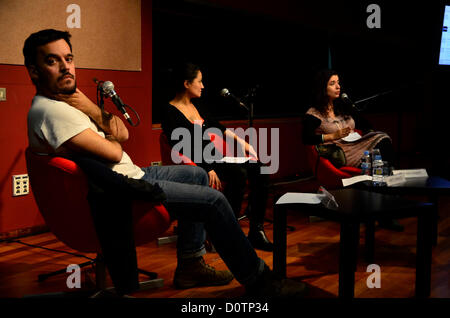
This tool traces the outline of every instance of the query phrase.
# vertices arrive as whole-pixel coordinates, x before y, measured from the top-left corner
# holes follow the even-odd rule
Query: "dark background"
[[[434,164],[443,176],[448,176],[450,167],[448,152],[447,129],[448,123],[445,114],[449,105],[448,98],[449,67],[437,65],[445,1],[428,1],[424,3],[405,1],[362,1],[354,2],[318,1],[311,3],[284,0],[272,1],[260,1],[246,0],[233,5],[233,1],[153,1],[153,124],[160,121],[160,106],[165,105],[170,98],[165,88],[167,70],[174,61],[189,60],[201,65],[205,87],[202,99],[216,117],[223,120],[247,118],[247,112],[233,101],[219,96],[220,90],[225,87],[239,97],[245,96],[251,88],[258,87],[256,96],[253,100],[255,118],[299,117],[310,107],[312,78],[316,71],[329,65],[339,73],[343,91],[355,102],[379,94],[377,98],[357,104],[363,108],[362,115],[370,116],[380,114],[386,118],[394,116],[398,119],[398,130],[404,132],[397,141],[401,145],[406,140],[414,145],[414,149],[407,156],[418,154],[430,157],[442,156],[443,160]],[[377,3],[381,9],[381,29],[369,29],[365,23],[369,14],[365,10],[370,3]],[[404,117],[409,121],[406,127]]]
[[[294,116],[304,113],[310,103],[310,87],[313,75],[318,69],[327,68],[331,57],[331,67],[339,72],[344,91],[355,101],[381,93],[387,93],[363,105],[367,112],[396,111],[422,111],[425,107],[424,95],[436,64],[440,37],[440,26],[442,22],[441,5],[437,2],[433,4],[419,5],[406,2],[377,2],[381,8],[381,29],[369,29],[366,25],[368,2],[333,5],[327,1],[306,5],[300,1],[281,1],[285,6],[277,12],[264,14],[251,12],[252,8],[245,10],[209,4],[215,1],[153,1],[153,74],[153,106],[164,104],[170,98],[165,89],[166,71],[174,61],[189,60],[201,65],[205,86],[203,99],[220,119],[246,118],[246,110],[240,108],[233,102],[219,97],[220,90],[225,87],[239,97],[245,96],[250,88],[258,87],[254,105],[256,118]],[[159,122],[159,107],[153,107],[153,122]]]

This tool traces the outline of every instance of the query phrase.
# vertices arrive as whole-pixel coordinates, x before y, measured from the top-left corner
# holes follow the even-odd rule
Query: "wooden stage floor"
[[[288,223],[297,229],[292,232],[288,231],[287,270],[288,277],[306,282],[309,286],[308,298],[337,298],[338,286],[339,225],[330,221],[311,221],[303,215],[290,213]],[[355,298],[414,298],[416,234],[417,224],[413,218],[400,220],[405,229],[402,233],[393,232],[383,229],[376,229],[375,263],[381,267],[381,288],[368,288],[366,282],[371,273],[366,272],[368,264],[363,260],[364,236],[364,227],[362,226],[359,258],[355,280]],[[70,264],[83,263],[86,259],[27,246],[17,243],[0,242],[0,298],[20,298],[31,295],[59,292],[70,292],[65,283],[69,274],[54,276],[43,282],[38,282],[37,278],[39,274],[65,268]],[[158,246],[155,242],[137,248],[139,267],[145,270],[157,272],[159,276],[164,279],[164,286],[153,290],[140,291],[136,296],[142,298],[235,298],[243,295],[244,289],[235,279],[227,286],[194,288],[185,290],[178,290],[173,287],[172,281],[176,263],[176,242]],[[433,248],[431,288],[431,298],[450,298],[450,202],[441,198],[440,207],[439,234],[438,245]],[[75,252],[56,239],[52,233],[45,233],[19,239],[23,242],[59,250]],[[206,262],[220,269],[226,268],[218,254],[210,252],[205,256]],[[256,251],[271,268],[272,264],[272,254],[268,252]],[[266,233],[272,238],[272,224],[266,222]],[[248,221],[244,220],[240,222],[245,233],[248,231]],[[89,266],[82,272],[90,271]],[[82,279],[82,289],[86,282]],[[167,234],[171,235],[172,227]]]

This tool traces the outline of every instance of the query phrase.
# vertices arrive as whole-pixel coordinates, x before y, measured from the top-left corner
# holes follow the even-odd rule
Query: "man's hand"
[[[98,106],[94,103],[83,93],[77,88],[75,92],[71,95],[65,94],[58,94],[54,95],[55,99],[61,101],[65,102],[71,106],[81,111],[90,117],[94,116],[97,112]]]
[[[115,137],[118,142],[122,142],[128,140],[129,135],[127,129],[121,119],[114,115],[109,118],[105,117],[100,108],[94,103],[82,92],[77,87],[75,93],[69,95],[65,94],[57,94],[53,97],[57,100],[65,102],[71,106],[81,111],[91,118],[107,135],[111,135]],[[106,111],[105,114],[109,114]]]

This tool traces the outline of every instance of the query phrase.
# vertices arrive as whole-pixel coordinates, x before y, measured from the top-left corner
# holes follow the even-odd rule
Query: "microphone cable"
[[[0,239],[0,243],[16,243],[24,245],[29,247],[42,249],[54,252],[63,253],[71,255],[76,257],[85,258],[91,261],[95,261],[95,259],[89,257],[82,254],[79,254],[71,252],[65,251],[49,248],[43,246],[30,244],[28,243],[22,242],[21,240],[13,239]]]

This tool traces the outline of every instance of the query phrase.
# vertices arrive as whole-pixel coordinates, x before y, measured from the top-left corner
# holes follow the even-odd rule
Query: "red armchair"
[[[320,185],[324,186],[327,189],[335,189],[343,187],[341,180],[345,178],[349,178],[353,176],[361,174],[361,169],[349,166],[345,166],[338,168],[333,165],[327,158],[320,157],[315,146],[313,145],[305,145],[307,157],[308,164]]]
[[[96,261],[80,264],[80,266],[95,265],[97,289],[105,290],[105,265],[101,259],[101,250],[92,219],[89,205],[87,200],[88,188],[86,175],[75,162],[65,158],[42,155],[37,155],[27,148],[25,156],[32,192],[40,212],[50,230],[60,240],[71,248],[84,253],[97,253]],[[136,245],[144,244],[154,240],[168,229],[171,223],[169,215],[163,205],[156,205],[152,203],[135,201],[133,205],[133,226]],[[140,284],[152,287],[160,287],[163,283],[162,279],[156,279],[157,274],[140,270],[138,271],[149,276],[152,280]],[[52,273],[39,275],[40,281],[59,273],[65,272],[66,269]]]

